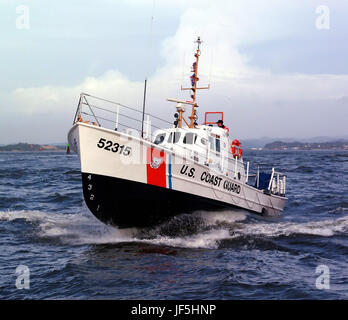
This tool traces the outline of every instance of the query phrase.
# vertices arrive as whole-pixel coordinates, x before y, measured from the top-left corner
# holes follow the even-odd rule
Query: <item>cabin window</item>
[[[186,144],[194,144],[196,142],[197,136],[196,134],[189,132],[191,133],[186,133],[185,138],[184,136],[183,143]]]
[[[214,138],[209,136],[209,140],[210,150],[214,151],[215,150],[214,139]]]
[[[166,135],[165,133],[161,133],[157,135],[155,140],[154,143],[154,144],[158,145],[162,143],[163,143],[164,140]]]
[[[203,145],[207,145],[207,140],[205,138],[201,138],[201,144]]]
[[[220,139],[216,139],[216,152],[220,152]]]
[[[171,132],[168,139],[168,143],[178,143],[180,139],[181,133],[179,132]],[[174,141],[173,139],[174,136]]]

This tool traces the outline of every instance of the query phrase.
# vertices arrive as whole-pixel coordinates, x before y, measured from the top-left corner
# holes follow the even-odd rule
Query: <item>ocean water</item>
[[[0,299],[348,299],[348,152],[340,151],[287,152],[245,151],[246,158],[253,162],[272,164],[287,175],[287,195],[289,199],[282,215],[278,217],[261,217],[243,210],[216,212],[197,212],[191,215],[184,213],[159,226],[149,229],[119,229],[102,224],[88,210],[83,200],[78,156],[55,152],[49,153],[0,153]],[[19,289],[17,267],[22,265],[28,266],[30,281],[27,289]]]

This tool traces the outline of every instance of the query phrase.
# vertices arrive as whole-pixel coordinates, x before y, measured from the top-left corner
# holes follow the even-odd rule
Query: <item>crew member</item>
[[[218,120],[217,123],[218,127],[223,128],[225,128],[225,125],[224,125],[222,120]]]

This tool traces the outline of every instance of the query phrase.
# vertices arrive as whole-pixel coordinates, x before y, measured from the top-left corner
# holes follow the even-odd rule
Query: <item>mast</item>
[[[191,88],[185,88],[181,87],[181,90],[192,90],[192,92],[191,99],[193,100],[188,103],[192,105],[191,117],[190,115],[189,117],[190,121],[188,125],[184,118],[183,119],[188,126],[190,128],[194,128],[196,124],[197,126],[196,119],[196,109],[198,106],[196,102],[197,92],[197,90],[204,89],[208,89],[210,88],[210,84],[206,87],[197,87],[197,82],[199,81],[198,74],[198,69],[199,57],[201,52],[200,50],[200,46],[202,42],[199,36],[195,42],[196,44],[197,42],[197,48],[195,53],[194,56],[196,59],[192,66],[192,70],[191,70],[193,73],[190,78],[191,82]],[[179,121],[179,127],[181,127],[181,121]]]
[[[152,35],[152,28],[154,17],[154,11],[155,1],[153,1],[152,15],[151,17],[150,28],[149,41],[147,53],[146,66],[145,76],[144,89],[143,106],[142,115],[142,119],[141,138],[145,137],[144,136],[144,120],[145,112],[146,96],[147,84],[148,70],[148,66],[150,58],[151,39]]]
[[[143,102],[142,119],[142,123],[141,134],[141,138],[143,138],[144,134],[144,121],[145,111],[146,95],[147,81],[147,77],[145,78],[144,87],[144,93]]]

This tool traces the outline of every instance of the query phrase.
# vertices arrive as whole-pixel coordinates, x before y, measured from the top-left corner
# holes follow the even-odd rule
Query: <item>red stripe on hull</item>
[[[147,148],[147,182],[148,184],[162,187],[166,188],[166,167],[165,154],[164,152],[157,149],[151,148]]]

